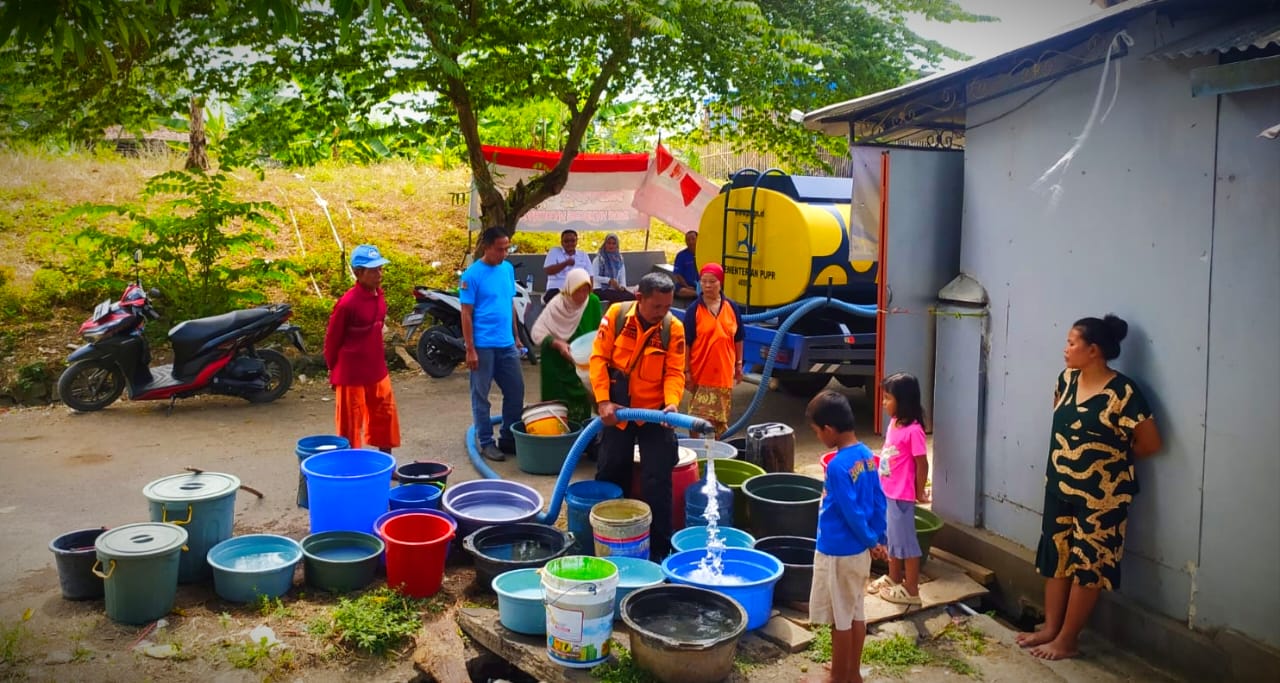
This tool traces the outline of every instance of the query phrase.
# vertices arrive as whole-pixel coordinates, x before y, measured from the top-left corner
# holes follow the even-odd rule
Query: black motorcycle
[[[412,312],[403,319],[402,324],[406,331],[406,343],[411,343],[417,330],[429,321],[429,325],[418,338],[415,356],[424,371],[433,378],[442,378],[449,375],[466,359],[461,320],[461,303],[456,292],[421,286],[414,287],[415,306]],[[521,343],[527,350],[525,358],[534,366],[538,361],[529,330],[532,321],[527,319],[536,307],[532,306],[528,284],[517,281],[514,305],[519,320],[517,327]]]
[[[293,315],[288,304],[276,304],[181,322],[167,333],[175,354],[173,364],[152,366],[149,345],[143,333],[146,320],[160,318],[150,301],[160,294],[156,289],[145,291],[136,277],[118,302],[102,301],[78,331],[87,343],[68,356],[69,365],[58,381],[59,398],[75,411],[88,412],[108,407],[127,389],[129,400],[171,400],[206,393],[233,395],[257,403],[271,402],[288,392],[293,380],[293,366],[280,351],[255,347],[273,334],[282,334],[301,351],[306,352],[299,328],[285,322]]]

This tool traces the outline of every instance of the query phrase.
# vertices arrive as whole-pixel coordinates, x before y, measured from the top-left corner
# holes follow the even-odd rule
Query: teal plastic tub
[[[607,559],[617,567],[619,577],[615,595],[615,620],[621,617],[620,607],[623,600],[631,592],[665,583],[666,577],[660,565],[652,561],[638,558],[614,556]]]
[[[544,595],[539,568],[523,568],[505,572],[493,578],[491,584],[493,591],[498,595],[498,607],[500,623],[509,630],[519,633],[531,635],[541,635],[546,633],[546,609],[544,605]]]
[[[249,603],[261,598],[274,599],[284,595],[292,586],[294,572],[303,555],[301,546],[295,541],[283,536],[264,534],[252,534],[231,538],[213,547],[208,553],[208,561],[213,570],[215,593],[224,600],[236,603]]]
[[[672,549],[676,552],[701,548],[705,548],[707,539],[707,526],[692,526],[681,530],[672,535],[671,542]],[[752,548],[755,543],[754,537],[746,531],[729,527],[718,527],[718,534],[724,542],[726,548]]]

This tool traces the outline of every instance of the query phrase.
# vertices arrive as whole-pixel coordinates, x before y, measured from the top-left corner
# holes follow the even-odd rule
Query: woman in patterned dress
[[[1078,638],[1103,590],[1114,590],[1120,586],[1120,565],[1129,506],[1139,489],[1134,470],[1135,460],[1152,455],[1162,447],[1161,438],[1146,399],[1135,382],[1107,365],[1120,354],[1120,343],[1128,333],[1126,321],[1109,314],[1103,318],[1085,318],[1075,322],[1068,334],[1064,355],[1066,369],[1059,375],[1055,396],[1041,536],[1037,551],[1036,568],[1045,578],[1045,624],[1036,632],[1019,634],[1018,643],[1042,660],[1076,657]]]
[[[717,438],[727,430],[731,409],[732,389],[742,379],[744,332],[736,305],[722,294],[724,271],[718,263],[707,263],[700,270],[701,295],[687,308],[684,317],[688,367],[687,384],[692,394],[688,414],[705,419],[713,425]]]

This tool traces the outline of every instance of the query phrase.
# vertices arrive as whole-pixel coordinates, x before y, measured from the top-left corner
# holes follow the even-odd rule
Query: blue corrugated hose
[[[727,437],[744,428],[762,401],[786,333],[807,313],[818,308],[827,306],[865,317],[873,317],[878,313],[874,305],[857,305],[824,297],[811,297],[771,310],[742,316],[743,323],[754,323],[780,318],[785,318],[779,326],[767,354],[760,384],[750,404],[738,421],[731,425],[721,438]],[[539,523],[553,524],[558,517],[566,490],[581,454],[603,427],[597,416],[585,426],[569,451],[556,483],[548,510],[536,519]],[[691,434],[709,432],[712,426],[703,419],[679,413],[667,413],[657,410],[622,408],[617,411],[618,420],[626,421],[658,422],[671,427],[689,430]],[[502,478],[482,459],[476,446],[475,429],[474,424],[466,431],[466,446],[472,463],[482,477],[492,479]],[[492,418],[492,425],[501,424],[501,416]]]
[[[569,451],[555,485],[547,511],[536,519],[543,524],[554,524],[558,517],[565,494],[581,454],[604,426],[598,417],[594,417],[581,432]],[[706,420],[679,413],[672,413],[648,409],[621,408],[616,411],[619,421],[638,421],[660,423],[670,427],[685,429],[693,433],[711,433],[712,427]],[[474,424],[467,429],[466,444],[470,459],[477,470],[484,478],[495,479],[501,478],[483,459],[476,448],[475,429]],[[501,416],[492,418],[492,424],[500,424]]]

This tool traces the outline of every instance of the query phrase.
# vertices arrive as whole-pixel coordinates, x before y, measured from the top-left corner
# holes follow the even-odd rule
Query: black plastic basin
[[[573,544],[573,534],[547,525],[531,523],[516,523],[484,527],[467,536],[463,542],[463,547],[474,560],[477,584],[490,590],[492,581],[499,574],[515,569],[543,567],[548,561],[566,554]]]

